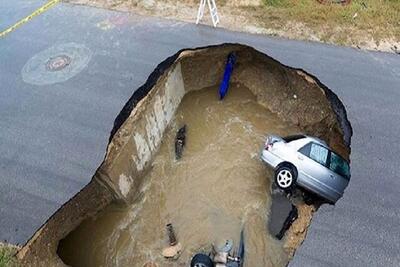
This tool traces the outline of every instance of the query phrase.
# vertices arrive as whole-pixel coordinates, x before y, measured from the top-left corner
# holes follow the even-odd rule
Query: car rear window
[[[299,152],[317,162],[327,167],[327,163],[329,151],[328,149],[318,144],[310,142],[299,150]]]
[[[310,158],[314,160],[323,165],[326,165],[329,150],[324,147],[313,143],[311,146],[310,153]]]
[[[304,138],[306,137],[303,135],[289,135],[291,136],[287,136],[282,138],[285,142],[289,143],[290,142]]]
[[[331,151],[329,168],[334,172],[348,179],[350,178],[350,168],[348,163],[341,157],[332,151]]]

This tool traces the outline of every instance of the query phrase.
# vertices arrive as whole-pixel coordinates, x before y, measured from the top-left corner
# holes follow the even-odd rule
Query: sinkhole
[[[115,120],[105,158],[90,183],[55,213],[17,254],[22,262],[41,265],[45,263],[76,266],[187,266],[194,253],[211,251],[211,244],[220,244],[229,239],[236,245],[243,229],[246,249],[244,266],[286,266],[304,239],[314,213],[320,205],[319,201],[305,202],[302,197],[288,197],[273,186],[273,171],[260,160],[260,153],[267,134],[273,133],[281,136],[302,133],[319,137],[345,159],[349,159],[352,130],[343,105],[335,94],[311,75],[301,70],[289,67],[250,47],[237,44],[225,44],[214,46],[183,50],[165,60],[152,73],[145,84],[135,91]],[[182,250],[176,260],[165,259],[161,252],[169,244],[164,226],[173,223],[178,241],[182,244]],[[218,97],[218,87],[223,76],[227,55],[235,53],[236,61],[227,95],[221,102]],[[177,159],[175,150],[176,134],[185,125],[185,144],[181,157]]]

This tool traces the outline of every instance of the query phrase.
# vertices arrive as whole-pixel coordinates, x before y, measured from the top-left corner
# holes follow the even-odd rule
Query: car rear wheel
[[[284,190],[287,190],[293,187],[297,178],[296,171],[295,173],[294,169],[288,166],[282,166],[278,168],[275,173],[275,181],[278,187]]]

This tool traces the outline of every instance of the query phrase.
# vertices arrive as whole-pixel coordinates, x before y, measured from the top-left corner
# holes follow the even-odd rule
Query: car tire
[[[198,253],[200,254],[197,254],[192,258],[190,266],[193,267],[214,267],[214,263],[212,261],[210,257],[204,254]]]
[[[289,190],[293,188],[296,182],[297,176],[297,174],[294,168],[286,165],[278,167],[278,168],[275,172],[275,182],[278,187],[283,190]]]

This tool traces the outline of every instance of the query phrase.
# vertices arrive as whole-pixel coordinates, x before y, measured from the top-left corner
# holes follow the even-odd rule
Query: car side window
[[[322,146],[312,143],[310,153],[310,158],[314,160],[323,165],[326,165],[327,163],[328,156],[329,150]]]
[[[306,156],[323,165],[326,166],[327,164],[328,157],[329,151],[328,149],[322,146],[311,142],[300,149],[299,152]]]
[[[348,179],[350,178],[350,168],[348,163],[342,158],[340,156],[333,152],[331,152],[330,162],[330,166],[329,166],[332,171]]]
[[[307,144],[301,148],[299,150],[300,153],[308,157],[310,156],[311,144],[313,143],[309,143]]]

